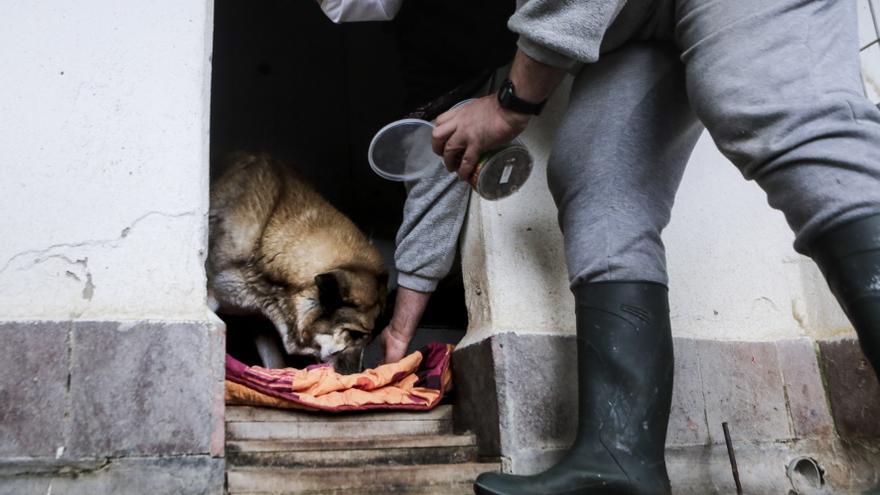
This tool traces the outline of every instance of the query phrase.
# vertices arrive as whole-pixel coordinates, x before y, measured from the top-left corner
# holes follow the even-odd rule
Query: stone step
[[[227,471],[227,487],[229,495],[259,495],[268,494],[279,495],[356,494],[361,495],[380,494],[445,494],[472,493],[471,482],[482,472],[500,470],[500,465],[496,463],[463,463],[459,464],[331,468],[305,469],[253,468],[234,468]]]
[[[294,440],[262,440],[228,441],[226,445],[226,461],[228,466],[283,467],[311,467],[383,465],[401,465],[463,463],[475,461],[478,454],[474,435],[430,435],[426,436],[387,436],[360,438],[341,438]]]
[[[226,495],[285,495],[289,493],[296,493],[296,495],[474,495],[472,481],[465,482],[425,487],[396,486],[384,487],[372,487],[361,489],[354,491],[350,489],[331,489],[318,491],[298,492],[278,492],[226,491]]]
[[[441,405],[430,411],[422,412],[408,412],[394,411],[370,413],[333,414],[321,413],[314,413],[242,406],[230,406],[226,408],[226,436],[228,440],[293,440],[339,438],[358,438],[383,436],[440,435],[452,433],[452,412],[451,405]]]

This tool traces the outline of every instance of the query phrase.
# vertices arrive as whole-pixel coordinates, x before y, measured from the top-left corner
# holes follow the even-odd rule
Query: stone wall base
[[[728,422],[746,493],[784,493],[797,488],[799,493],[815,493],[793,485],[801,482],[799,471],[789,472],[789,466],[803,458],[800,469],[808,471],[813,461],[821,472],[821,489],[829,493],[853,493],[880,484],[880,385],[861,355],[857,341],[852,338],[817,342],[806,338],[769,342],[734,342],[675,338],[676,369],[672,411],[667,436],[667,459],[675,493],[733,493],[733,481],[721,424]],[[507,473],[529,474],[541,471],[557,460],[572,440],[577,425],[576,350],[574,336],[505,333],[455,351],[453,363],[457,393],[456,427],[477,433],[482,456],[499,456]]]
[[[120,494],[181,495],[219,495],[223,493],[224,477],[224,460],[206,455],[187,456],[112,458],[97,460],[66,460],[62,462],[44,459],[14,460],[0,461],[0,495],[49,495],[53,494],[76,495]]]
[[[0,494],[104,494],[182,494],[221,493],[223,488],[224,394],[224,326],[219,320],[194,321],[7,321],[0,324]]]

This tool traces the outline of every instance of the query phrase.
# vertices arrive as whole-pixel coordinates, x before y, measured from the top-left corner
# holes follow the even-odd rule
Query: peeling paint
[[[91,300],[94,294],[95,285],[92,280],[92,274],[88,272],[86,274],[87,279],[82,291],[82,295],[83,299],[87,300]]]
[[[4,319],[14,318],[47,317],[70,319],[115,317],[122,319],[143,317],[197,319],[206,311],[204,300],[204,259],[196,253],[205,246],[204,229],[200,226],[205,219],[204,211],[196,209],[179,213],[149,212],[133,216],[127,236],[109,237],[103,239],[96,235],[89,240],[53,244],[45,248],[25,250],[0,257],[6,263],[0,271],[0,312]]]

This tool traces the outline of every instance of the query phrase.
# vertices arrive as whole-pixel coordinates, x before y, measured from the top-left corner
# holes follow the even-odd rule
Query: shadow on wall
[[[402,92],[393,33],[389,25],[380,23],[333,25],[314,2],[224,0],[216,2],[215,13],[211,123],[211,153],[213,165],[226,153],[237,150],[267,151],[296,168],[333,204],[351,218],[371,237],[392,240],[400,221],[405,192],[401,184],[384,181],[373,174],[366,160],[366,152],[373,133],[403,113]],[[213,178],[221,171],[211,169]]]

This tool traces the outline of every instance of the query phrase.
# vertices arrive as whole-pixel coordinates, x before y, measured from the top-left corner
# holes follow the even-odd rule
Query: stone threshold
[[[755,490],[751,493],[787,493],[791,483],[785,469],[790,460],[802,455],[815,456],[820,466],[826,466],[828,484],[840,494],[854,487],[865,488],[880,481],[880,453],[877,449],[880,432],[880,384],[866,364],[855,338],[815,341],[808,338],[760,342],[722,341],[674,338],[676,357],[672,411],[667,436],[667,456],[678,493],[705,493],[730,471],[721,424],[728,422],[737,454],[756,475],[752,483],[765,483],[774,490]],[[455,416],[457,430],[470,430],[477,434],[481,456],[499,455],[507,472],[530,474],[550,465],[573,437],[577,422],[576,383],[576,349],[574,336],[502,333],[455,351],[453,359],[457,397]]]

